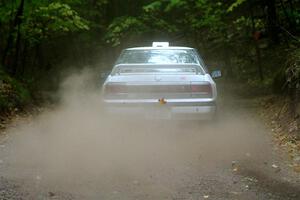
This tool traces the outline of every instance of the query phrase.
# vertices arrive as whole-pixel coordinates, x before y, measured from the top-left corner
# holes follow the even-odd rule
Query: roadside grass
[[[269,130],[272,135],[272,139],[274,143],[274,148],[280,151],[284,152],[284,157],[288,157],[288,164],[295,172],[300,173],[300,117],[296,118],[292,116],[291,111],[291,102],[290,98],[286,95],[280,94],[274,94],[271,81],[266,80],[261,84],[257,81],[247,82],[246,80],[244,83],[240,82],[224,81],[220,85],[222,86],[218,89],[224,90],[223,94],[229,93],[236,98],[241,99],[240,98],[249,100],[250,103],[256,105],[256,112]]]
[[[284,151],[288,155],[289,161],[289,165],[295,172],[300,173],[300,138],[299,119],[293,117],[290,113],[290,104],[289,99],[283,96],[275,95],[270,95],[258,99],[260,106],[260,115],[265,122],[267,126],[271,130],[276,148]]]

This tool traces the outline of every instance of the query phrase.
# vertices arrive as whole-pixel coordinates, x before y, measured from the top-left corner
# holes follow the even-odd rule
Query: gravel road
[[[98,117],[100,110],[90,107],[91,102],[84,104],[80,107],[73,105],[47,112],[24,122],[19,119],[16,126],[12,125],[1,138],[0,169],[0,200],[15,199],[60,199],[64,200],[75,199],[152,199],[194,200],[207,199],[235,199],[252,200],[257,199],[268,200],[272,199],[279,200],[300,199],[300,176],[292,171],[288,166],[288,161],[280,151],[272,144],[271,135],[268,129],[255,113],[256,109],[254,104],[242,100],[236,101],[225,101],[220,110],[219,122],[214,124],[202,122],[146,121],[138,120],[120,121]]]

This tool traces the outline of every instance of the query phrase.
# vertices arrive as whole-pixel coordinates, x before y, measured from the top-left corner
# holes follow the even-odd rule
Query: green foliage
[[[236,8],[240,6],[242,4],[248,0],[235,0],[235,2],[231,4],[229,8],[228,7],[227,12],[231,12]]]
[[[200,14],[190,21],[195,25],[193,25],[195,29],[208,28],[213,31],[217,31],[222,30],[225,25],[226,24],[222,21],[222,17],[223,19],[225,13],[222,9],[222,3],[219,2],[215,4],[211,4],[206,0],[202,0],[197,2],[196,7]]]
[[[151,12],[155,11],[160,10],[162,6],[162,2],[160,1],[155,1],[143,7],[143,10],[146,12]]]
[[[105,39],[107,43],[111,43],[113,45],[111,46],[116,46],[120,44],[121,40],[122,39],[123,39],[126,34],[130,34],[133,33],[137,34],[141,32],[145,27],[144,25],[138,18],[126,16],[122,16],[124,17],[116,18],[113,22],[108,28],[108,30]]]
[[[8,22],[11,18],[12,14],[12,10],[8,7],[4,5],[3,7],[0,7],[0,24],[3,24]]]
[[[281,56],[270,51],[274,33],[278,36],[280,42],[275,43],[279,46],[285,43],[285,47],[278,51],[284,53],[286,48],[293,48],[299,45],[300,4],[300,0],[278,0],[270,6],[270,1],[230,0],[226,1],[218,0],[129,0],[36,0],[26,1],[21,19],[17,19],[17,13],[21,0],[1,0],[0,5],[0,54],[1,62],[8,71],[16,71],[16,76],[21,77],[23,72],[29,72],[29,79],[36,80],[39,76],[39,70],[49,71],[69,56],[70,60],[78,59],[78,55],[81,55],[83,64],[90,63],[91,57],[90,52],[101,52],[103,47],[107,49],[106,42],[113,47],[122,46],[130,42],[139,43],[144,43],[150,40],[168,40],[173,43],[189,45],[198,48],[206,58],[210,56],[213,61],[222,63],[224,70],[224,74],[230,74],[230,78],[247,82],[251,85],[259,84],[258,71],[263,71],[266,78],[265,82],[269,83],[269,78],[273,77],[274,71],[280,71],[280,66],[275,69],[276,65],[267,64]],[[269,10],[275,6],[276,17],[272,20],[276,23],[276,28],[272,29]],[[257,70],[258,63],[262,63],[264,70]],[[32,74],[38,76],[33,79]],[[281,62],[285,59],[282,55]],[[262,62],[258,62],[260,56]],[[11,70],[16,66],[17,70]],[[292,70],[293,74],[297,74]]]
[[[199,0],[195,1],[187,0],[156,0],[145,5],[142,9],[143,13],[138,17],[133,18],[129,16],[124,16],[113,21],[108,28],[107,36],[108,36],[106,41],[114,46],[119,45],[125,37],[122,32],[126,32],[127,35],[131,33],[128,30],[130,26],[135,26],[133,33],[158,32],[163,32],[171,35],[173,34],[190,36],[194,37],[195,36],[203,38],[212,38],[221,33],[224,29],[225,24],[222,20],[225,14],[224,8],[222,11],[223,4],[220,2],[212,2],[208,0]],[[174,16],[177,16],[175,20]]]
[[[69,5],[60,3],[52,3],[46,6],[41,6],[34,10],[29,16],[26,22],[23,26],[23,34],[25,38],[34,44],[43,40],[57,36],[63,35],[72,32],[83,30],[89,30],[89,27],[87,21],[80,17],[77,12],[72,9]]]
[[[195,32],[199,33],[201,29],[209,29],[210,31],[214,31],[218,29],[222,26],[221,19],[224,13],[221,9],[222,3],[218,2],[217,3],[206,0],[191,1],[187,0],[169,0],[168,3],[161,7],[161,13],[164,13],[166,21],[171,24],[175,24],[177,26],[177,30],[181,30],[189,33],[188,30],[192,35],[194,31]],[[173,16],[180,16],[174,20]]]
[[[105,10],[109,2],[108,0],[95,0],[91,1],[83,0],[61,0],[60,2],[68,5],[78,12],[79,15],[85,19],[88,20],[89,27],[92,29],[104,29],[105,19],[106,21],[106,17],[105,15],[107,14]]]
[[[168,12],[174,9],[187,8],[188,4],[187,1],[183,0],[170,0],[168,4],[165,8],[164,11],[167,12]]]

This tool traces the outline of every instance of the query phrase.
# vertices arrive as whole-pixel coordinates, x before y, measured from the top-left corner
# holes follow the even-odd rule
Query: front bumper
[[[107,114],[116,117],[135,117],[147,119],[167,119],[190,120],[210,120],[214,118],[216,111],[216,105],[215,101],[202,99],[197,101],[196,100],[188,101],[180,99],[181,100],[166,100],[166,103],[164,104],[159,103],[158,100],[148,100],[144,101],[138,100],[125,101],[119,100],[110,100],[105,101],[105,110]]]

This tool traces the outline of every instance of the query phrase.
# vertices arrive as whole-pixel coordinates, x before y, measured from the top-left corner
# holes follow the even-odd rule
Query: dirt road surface
[[[56,109],[42,113],[31,119],[19,120],[2,134],[0,150],[0,199],[60,199],[64,200],[75,199],[111,199],[134,200],[138,199],[149,200],[160,199],[187,200],[214,199],[212,200],[235,199],[252,200],[256,199],[267,200],[292,200],[300,199],[300,176],[288,167],[288,161],[272,143],[270,134],[268,129],[258,117],[256,107],[251,100],[228,98],[221,101],[219,123],[160,121],[151,121],[135,119],[123,120],[107,119],[102,113],[101,108],[96,107],[98,99],[94,98],[87,100],[86,95],[84,100],[69,101]]]

